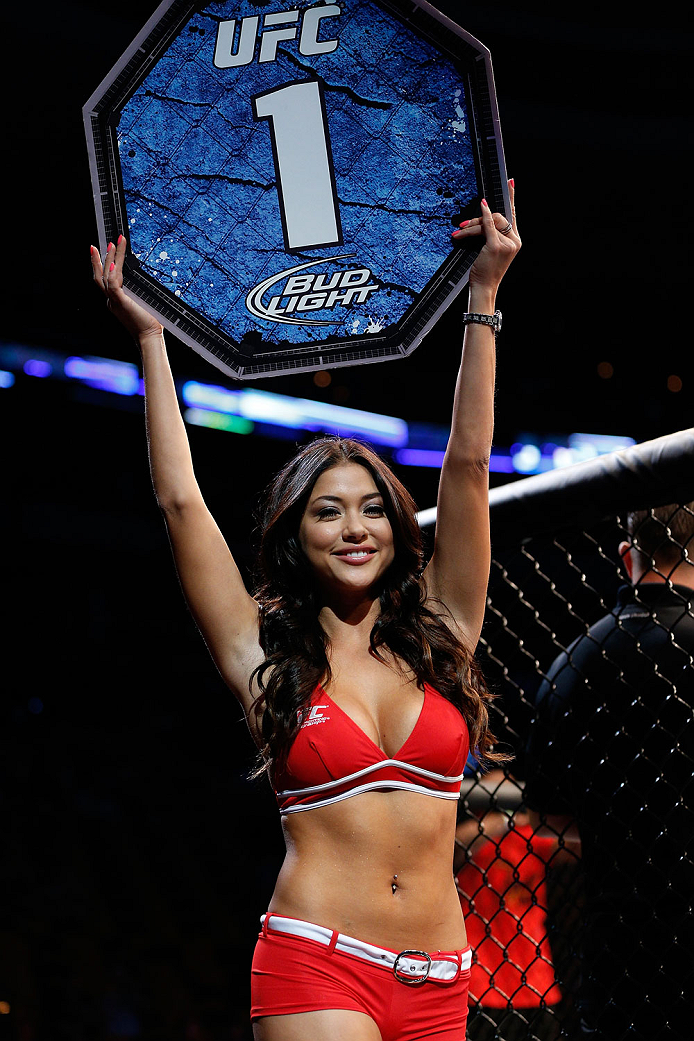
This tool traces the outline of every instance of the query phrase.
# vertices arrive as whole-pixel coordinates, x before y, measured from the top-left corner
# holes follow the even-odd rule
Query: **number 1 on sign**
[[[268,119],[270,124],[280,207],[287,251],[294,252],[313,247],[341,245],[343,241],[326,116],[321,84],[313,79],[287,84],[252,98],[254,115],[257,120]]]

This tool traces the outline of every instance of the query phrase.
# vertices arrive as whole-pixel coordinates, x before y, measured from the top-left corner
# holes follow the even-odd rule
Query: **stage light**
[[[678,393],[682,389],[683,383],[680,377],[675,374],[668,376],[667,382],[667,386],[668,390],[674,393]]]
[[[633,438],[622,435],[596,434],[590,433],[573,433],[568,436],[568,447],[575,450],[579,453],[586,452],[586,457],[591,458],[595,456],[609,453],[629,447],[636,443]],[[574,461],[578,461],[575,457]]]
[[[410,423],[396,417],[349,408],[345,406],[250,389],[234,390],[213,384],[188,381],[176,386],[179,397],[186,409],[183,416],[189,424],[243,434],[254,433],[271,437],[286,437],[282,429],[362,437],[368,441],[395,449],[394,460],[402,465],[440,469],[450,431],[445,425]],[[551,434],[546,441],[531,432],[522,432],[510,450],[496,449],[490,454],[490,472],[527,475],[567,466],[634,445],[634,438],[621,435],[574,433],[567,436]],[[36,358],[32,347],[13,344],[0,344],[0,361],[11,366],[15,371],[57,379],[75,380],[111,393],[130,395],[144,395],[144,383],[135,364],[95,357],[65,357],[53,352],[42,358]],[[15,385],[14,371],[0,370],[0,389]],[[668,387],[674,394],[682,388],[682,378],[673,374],[668,378]],[[346,386],[334,386],[333,396],[350,393]],[[314,375],[314,383],[331,375],[325,369]]]
[[[242,392],[242,410],[244,415],[257,420],[317,432],[331,433],[341,436],[363,436],[376,443],[396,447],[406,445],[408,438],[407,422],[398,418],[305,399],[286,397],[268,392],[250,390]]]
[[[437,468],[441,468],[444,457],[444,451],[430,449],[404,448],[397,450],[394,454],[395,461],[402,465]],[[490,455],[489,468],[490,472],[513,473],[514,469],[510,454],[497,452]]]
[[[391,446],[402,446],[408,442],[408,429],[405,421],[394,417],[348,408],[341,406],[255,390],[231,391],[219,386],[187,381],[181,391],[184,403],[193,407],[242,416],[251,421],[294,429],[337,434],[343,436],[362,436],[376,443]]]
[[[23,367],[23,371],[28,375],[41,378],[46,378],[52,374],[52,366],[46,361],[32,358],[26,361]]]
[[[575,461],[573,453],[571,449],[565,446],[559,446],[554,449],[552,457],[553,468],[563,468],[567,466],[572,465]]]
[[[130,396],[138,393],[140,376],[135,365],[108,359],[92,357],[68,357],[64,365],[64,373],[68,378],[78,380],[88,385],[114,393]]]
[[[185,404],[193,407],[210,410],[222,413],[239,414],[239,400],[241,392],[229,390],[220,386],[200,383],[193,381],[187,381],[182,386],[181,395]]]
[[[575,433],[568,436],[566,445],[550,446],[554,449],[551,454],[551,464],[553,468],[561,468],[629,447],[636,443],[633,438],[621,435]]]
[[[572,463],[576,463],[586,461],[595,458],[602,453],[600,452],[595,444],[588,440],[581,441],[569,439],[568,450],[571,454],[571,459]]]
[[[528,474],[536,473],[540,470],[542,461],[542,454],[538,445],[527,443],[516,443],[511,448],[511,460],[515,471],[519,473]]]
[[[221,413],[203,409],[189,408],[184,413],[184,420],[189,424],[241,434],[250,434],[254,428],[254,423],[241,417]]]
[[[411,448],[403,448],[398,450],[394,454],[394,458],[397,463],[407,466],[412,466],[440,468],[443,462],[444,452],[435,450]]]
[[[11,1012],[11,1008],[10,1004],[6,1001],[0,1001],[0,1015],[6,1015]]]
[[[306,416],[302,413],[300,400],[289,397],[285,397],[272,393],[249,391],[241,393],[240,402],[240,410],[245,416],[259,422],[268,423],[295,429],[302,429]]]
[[[492,452],[490,456],[489,465],[490,472],[510,473],[514,473],[514,466],[510,454],[506,453]]]

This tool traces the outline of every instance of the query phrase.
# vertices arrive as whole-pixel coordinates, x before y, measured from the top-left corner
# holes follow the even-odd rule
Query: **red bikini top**
[[[457,801],[469,748],[468,730],[463,717],[453,704],[425,682],[423,705],[413,731],[392,759],[386,757],[384,753],[320,686],[316,690],[282,768],[274,772],[273,785],[282,816],[332,804],[368,791],[380,789],[400,789]]]

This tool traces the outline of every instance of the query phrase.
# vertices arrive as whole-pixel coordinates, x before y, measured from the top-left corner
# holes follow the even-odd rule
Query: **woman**
[[[151,473],[157,500],[164,514],[184,594],[221,674],[241,704],[281,805],[287,852],[254,955],[252,1016],[256,1041],[464,1041],[470,954],[451,868],[458,791],[470,741],[493,761],[484,694],[472,656],[482,626],[489,569],[488,466],[493,428],[494,330],[473,318],[466,327],[449,443],[441,473],[435,549],[422,573],[413,501],[385,464],[358,442],[324,439],[302,450],[277,478],[268,497],[261,553],[265,581],[256,598],[251,597],[197,486],[160,325],[121,290],[125,239],[107,250],[104,265],[92,247],[93,274],[115,314],[138,341],[143,361]],[[497,286],[520,245],[515,219],[492,213],[484,200],[480,215],[453,233],[454,241],[484,235],[484,245],[470,272],[469,308],[472,315],[494,315]]]

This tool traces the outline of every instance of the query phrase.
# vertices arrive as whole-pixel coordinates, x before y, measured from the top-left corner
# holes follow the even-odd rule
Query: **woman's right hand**
[[[123,289],[123,266],[126,250],[126,238],[121,235],[116,245],[109,243],[103,265],[97,248],[93,246],[90,247],[94,280],[106,297],[108,307],[134,338],[139,341],[143,338],[152,335],[161,336],[163,328],[156,318],[128,296]]]

